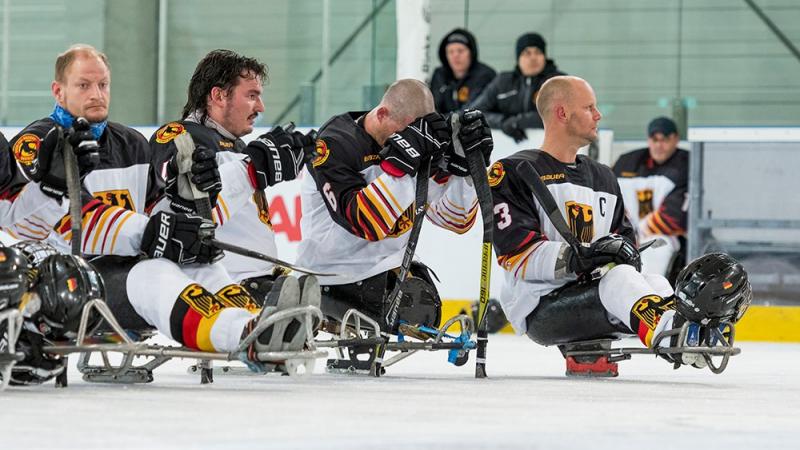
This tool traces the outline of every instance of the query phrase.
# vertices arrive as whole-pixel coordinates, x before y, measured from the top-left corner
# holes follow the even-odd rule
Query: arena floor
[[[721,376],[687,367],[674,372],[666,362],[645,355],[621,363],[618,379],[570,379],[563,377],[564,363],[556,349],[540,347],[523,338],[510,335],[492,335],[488,357],[489,380],[473,379],[474,362],[459,368],[446,363],[446,353],[418,354],[397,364],[381,379],[325,374],[320,360],[313,376],[300,380],[280,376],[252,377],[218,376],[213,385],[200,385],[198,377],[186,374],[191,361],[174,360],[157,370],[153,384],[129,386],[88,384],[82,381],[72,361],[70,387],[58,390],[50,385],[24,388],[11,387],[0,394],[0,426],[3,448],[228,448],[381,448],[448,449],[493,448],[564,449],[580,448],[645,449],[686,447],[740,449],[797,448],[796,435],[800,411],[800,344],[741,343],[742,352]]]

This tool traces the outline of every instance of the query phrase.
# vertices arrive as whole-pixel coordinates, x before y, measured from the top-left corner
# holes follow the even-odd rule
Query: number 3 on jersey
[[[509,208],[507,203],[503,202],[496,205],[495,206],[493,211],[495,215],[499,215],[499,219],[495,221],[498,229],[502,230],[508,227],[512,223],[512,219],[510,215]]]
[[[333,212],[337,210],[337,204],[336,197],[331,187],[329,182],[326,182],[323,186],[323,193]]]

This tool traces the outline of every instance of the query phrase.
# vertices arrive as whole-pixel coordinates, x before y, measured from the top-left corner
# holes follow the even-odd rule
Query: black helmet
[[[17,249],[10,247],[0,247],[0,311],[18,307],[23,294],[27,291],[27,275],[29,271],[29,264],[27,258]]]
[[[56,340],[74,338],[79,327],[83,309],[86,303],[92,299],[105,299],[105,289],[102,279],[97,271],[82,258],[76,256],[57,254],[48,257],[41,263],[35,289],[40,299],[41,305],[39,310],[32,318],[40,332],[47,338]],[[91,332],[99,323],[102,317],[95,313],[89,319],[87,326],[87,333]]]
[[[35,281],[39,266],[43,260],[52,255],[58,254],[58,251],[52,246],[42,241],[28,240],[15,243],[11,247],[18,250],[27,258],[29,265],[28,275],[29,287],[32,287]]]
[[[721,322],[727,322],[736,323],[742,316],[752,301],[752,290],[746,273],[741,264],[729,255],[722,253],[712,253],[700,257],[690,262],[678,275],[675,286],[677,301],[677,312],[688,320],[705,325],[715,326]]]
[[[52,255],[58,254],[58,251],[51,245],[43,241],[25,240],[13,244],[12,247],[20,251],[28,260],[32,267],[37,267],[43,260]]]

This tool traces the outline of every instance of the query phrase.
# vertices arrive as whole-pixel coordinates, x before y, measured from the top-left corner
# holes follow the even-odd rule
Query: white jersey
[[[99,141],[101,148],[99,165],[83,179],[82,238],[82,252],[88,255],[139,255],[142,235],[148,221],[147,208],[158,196],[159,188],[155,171],[156,163],[143,136],[131,128],[113,122],[109,122]],[[69,203],[65,199],[61,209],[49,209],[46,218],[41,211],[31,216],[41,224],[38,234],[25,233],[20,235],[20,226],[12,227],[9,232],[27,238],[41,239],[45,238],[59,250],[69,252],[72,235],[70,218],[66,213]],[[41,141],[54,124],[52,119],[46,118],[28,125],[13,141],[13,146],[24,145],[37,152]],[[24,169],[31,164],[23,152],[15,152],[18,164]]]
[[[214,221],[218,225],[215,236],[218,240],[256,251],[271,256],[277,255],[274,231],[269,220],[269,210],[264,193],[256,194],[248,176],[246,155],[240,152],[245,144],[240,140],[226,137],[217,130],[191,121],[169,123],[158,130],[150,141],[156,153],[165,153],[172,156],[177,149],[172,139],[182,133],[189,132],[195,144],[215,149],[222,183],[222,189],[217,198],[216,206],[212,212]],[[274,267],[271,263],[227,252],[220,262],[237,282],[247,278],[264,275],[272,273]],[[169,209],[168,200],[164,198],[155,210]]]
[[[558,277],[555,270],[558,257],[564,246],[564,240],[547,217],[546,213],[534,196],[529,183],[516,170],[517,164],[525,162],[533,165],[555,200],[571,230],[580,241],[588,243],[611,233],[621,234],[635,243],[636,237],[626,216],[618,185],[612,172],[604,166],[579,154],[575,164],[564,164],[546,153],[534,150],[525,150],[494,163],[490,170],[489,181],[492,191],[494,206],[493,242],[500,266],[505,269],[505,280],[500,299],[504,312],[517,333],[522,334],[527,330],[526,318],[538,305],[541,297],[575,279],[575,277]]]
[[[410,176],[394,177],[380,169],[379,146],[356,121],[359,112],[334,117],[321,129],[311,175],[304,178],[301,185],[302,207],[301,229],[303,238],[298,250],[298,263],[315,271],[338,274],[330,277],[319,277],[322,284],[336,285],[356,282],[400,266],[413,220],[416,178]],[[450,176],[429,179],[427,220],[431,223],[458,233],[466,232],[474,224],[477,210],[477,196],[468,179]]]

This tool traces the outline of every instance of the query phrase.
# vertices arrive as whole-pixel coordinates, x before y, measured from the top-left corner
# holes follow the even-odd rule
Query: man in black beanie
[[[552,77],[566,74],[558,70],[553,60],[546,57],[546,43],[542,36],[537,33],[526,33],[518,38],[516,45],[517,66],[513,71],[503,72],[495,78],[469,107],[481,110],[492,128],[499,128],[518,143],[527,139],[524,128],[542,128],[543,124],[536,107],[536,99],[539,89],[545,81]]]
[[[441,41],[438,53],[442,66],[436,68],[429,83],[434,99],[436,111],[443,114],[463,109],[469,102],[475,100],[483,89],[495,78],[496,72],[490,67],[478,61],[478,46],[474,37],[468,30],[457,28],[446,35]]]

